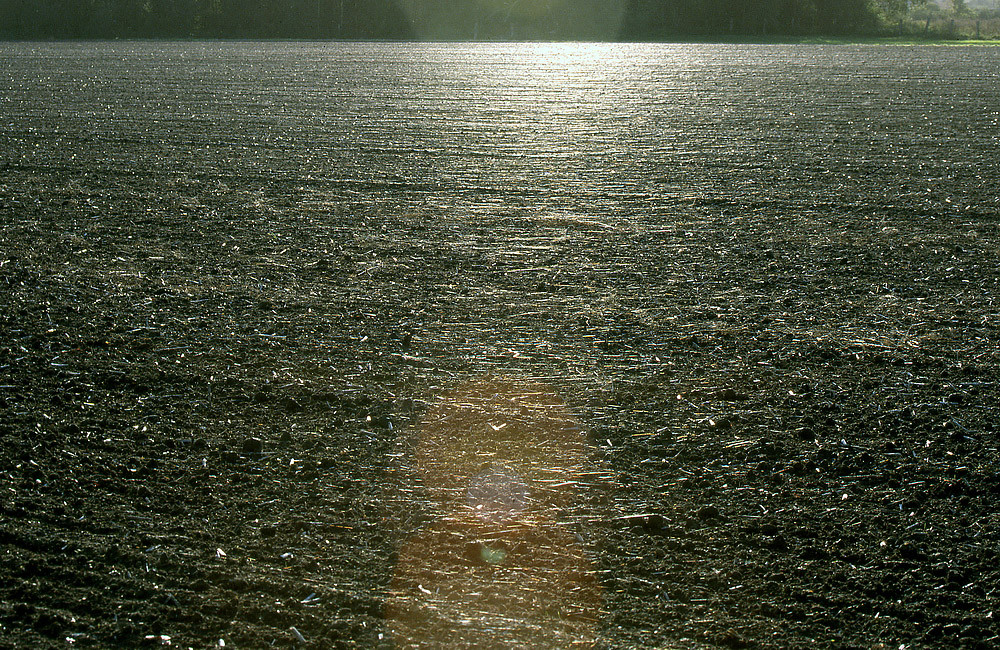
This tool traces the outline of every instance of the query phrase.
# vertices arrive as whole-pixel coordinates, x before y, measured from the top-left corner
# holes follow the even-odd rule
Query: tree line
[[[872,34],[890,25],[917,0],[29,0],[0,0],[0,38],[314,38],[381,39],[443,38],[466,39],[513,39],[658,40],[689,36],[751,36]]]
[[[630,5],[623,25],[622,36],[627,39],[643,39],[693,35],[718,36],[754,36],[855,35],[876,33],[881,25],[878,7],[868,0],[635,0]]]
[[[0,0],[0,37],[13,38],[341,38],[404,39],[412,37],[406,18],[393,0]]]

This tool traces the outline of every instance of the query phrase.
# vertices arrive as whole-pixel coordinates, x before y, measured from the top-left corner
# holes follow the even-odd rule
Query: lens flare
[[[466,503],[476,515],[490,521],[507,521],[515,518],[528,508],[530,497],[530,491],[527,483],[520,475],[501,466],[494,465],[472,478],[466,494]]]
[[[437,518],[408,540],[400,549],[385,615],[396,647],[548,648],[593,645],[603,597],[595,572],[578,541],[561,517],[585,471],[588,447],[585,436],[562,399],[548,386],[503,377],[467,383],[437,399],[422,420],[415,443],[414,462],[428,494],[436,508]]]
[[[584,434],[562,399],[550,388],[541,384],[498,378],[467,383],[443,396],[430,407],[422,422],[414,454],[416,466],[432,499],[471,523],[483,520],[469,504],[469,496],[494,494],[495,505],[479,504],[491,509],[505,500],[518,499],[519,517],[552,517],[572,499],[576,482],[586,467],[587,443]]]

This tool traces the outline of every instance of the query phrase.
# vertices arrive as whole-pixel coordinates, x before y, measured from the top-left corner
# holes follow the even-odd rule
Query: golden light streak
[[[589,561],[575,536],[560,519],[561,511],[571,502],[577,482],[586,471],[587,445],[585,436],[562,399],[548,386],[501,377],[467,383],[441,397],[428,411],[421,424],[414,452],[414,462],[439,516],[405,543],[399,551],[386,616],[396,647],[548,648],[592,645],[601,610],[601,588]]]

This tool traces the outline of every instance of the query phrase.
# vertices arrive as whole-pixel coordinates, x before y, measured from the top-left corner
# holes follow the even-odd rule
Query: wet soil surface
[[[693,180],[688,188],[668,180],[612,191],[603,179],[584,199],[604,198],[592,211],[545,187],[419,185],[371,178],[310,177],[302,145],[245,138],[223,103],[215,123],[141,121],[139,108],[97,115],[34,86],[8,101],[0,141],[0,647],[392,647],[386,607],[401,595],[397,565],[420,536],[456,541],[412,457],[432,413],[461,383],[488,376],[550,387],[588,441],[568,499],[533,538],[581,574],[601,612],[589,620],[599,648],[989,648],[999,644],[1000,533],[998,428],[1000,207],[995,191],[997,115],[940,113],[935,139],[914,130],[903,160],[871,126],[812,137],[831,146],[828,169],[801,151],[805,133],[758,141],[746,129],[791,107],[772,107],[757,120],[730,115],[734,159],[728,167],[695,157],[668,171]],[[497,532],[470,556],[447,555],[484,581],[527,547],[498,542]],[[973,73],[952,82],[953,100],[971,102],[982,87]],[[934,101],[902,103],[913,110],[945,110],[929,76],[923,82]],[[561,646],[543,627],[535,635],[539,647]],[[517,481],[512,502],[520,509],[527,488]],[[137,88],[163,87],[143,76]],[[181,124],[204,140],[184,139]],[[506,467],[487,476],[520,476]]]

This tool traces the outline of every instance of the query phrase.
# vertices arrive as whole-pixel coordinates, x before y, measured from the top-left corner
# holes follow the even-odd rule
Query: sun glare
[[[614,40],[618,37],[625,6],[624,0],[401,0],[401,4],[417,37],[424,40],[522,40],[545,41],[588,40],[593,41]]]

